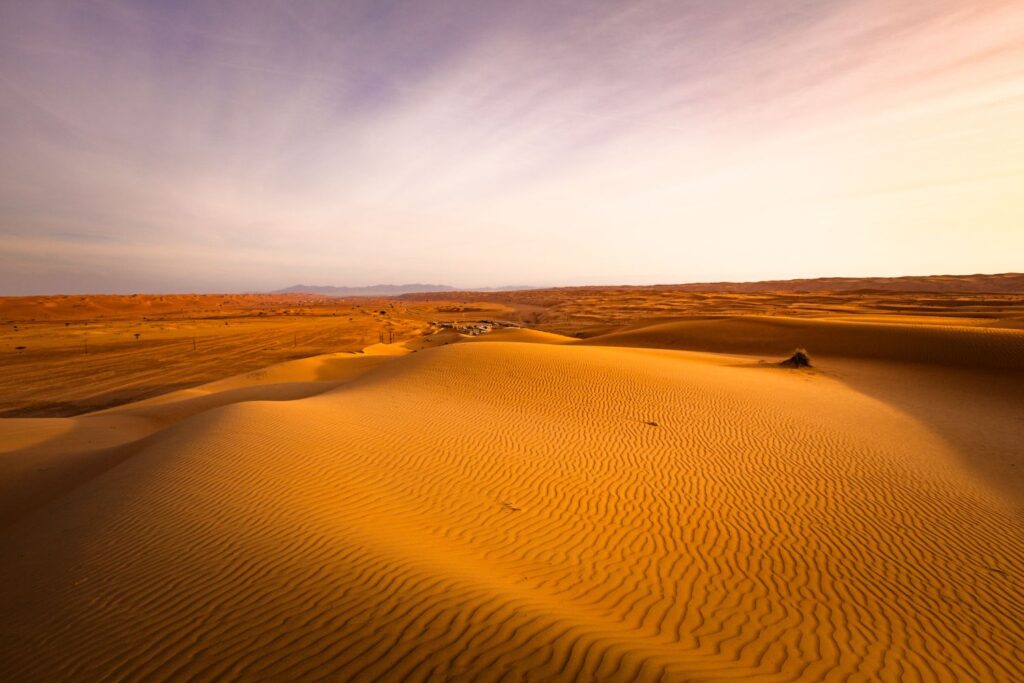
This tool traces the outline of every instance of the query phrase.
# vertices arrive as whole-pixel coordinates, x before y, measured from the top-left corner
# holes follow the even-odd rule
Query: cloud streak
[[[807,276],[1020,270],[1013,254],[1024,253],[1024,10],[1011,2],[850,2],[424,3],[129,3],[109,0],[80,6],[59,2],[11,3],[0,9],[0,151],[6,160],[0,180],[0,292],[267,289],[302,281],[361,284],[389,281],[441,281],[464,285],[656,282]]]

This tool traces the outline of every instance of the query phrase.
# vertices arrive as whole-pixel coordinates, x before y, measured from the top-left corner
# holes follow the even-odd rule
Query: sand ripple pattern
[[[0,679],[13,681],[332,680],[375,681],[898,681],[1024,680],[1024,529],[1020,517],[960,467],[943,442],[902,413],[824,376],[748,367],[698,354],[668,351],[482,342],[427,350],[399,359],[326,394],[290,402],[252,402],[216,408],[173,426],[136,456],[0,533],[3,625],[0,635]]]

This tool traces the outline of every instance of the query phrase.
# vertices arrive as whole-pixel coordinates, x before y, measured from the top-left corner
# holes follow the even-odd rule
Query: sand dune
[[[1007,276],[1005,283],[1018,282],[1006,290],[994,285],[996,279],[983,276],[976,281],[972,278],[926,278],[932,291],[883,291],[870,288],[876,284],[870,279],[850,280],[843,292],[828,287],[840,284],[832,280],[802,281],[803,292],[777,285],[786,283],[748,283],[754,286],[728,290],[701,290],[704,286],[678,285],[623,287],[585,287],[503,292],[445,293],[450,308],[501,305],[510,309],[496,316],[522,321],[532,327],[575,337],[591,337],[618,331],[627,326],[648,325],[691,317],[775,316],[809,318],[871,317],[887,322],[951,324],[961,326],[989,326],[1016,329],[1024,329],[1024,296],[1020,292],[1021,276]],[[406,295],[403,300],[425,304],[435,295]],[[986,286],[986,281],[993,289],[975,289],[975,285]]]
[[[0,530],[1,592],[0,678],[12,680],[752,680],[1019,680],[1024,678],[1024,526],[1019,499],[970,463],[963,441],[991,405],[963,400],[995,366],[1013,374],[1020,347],[1000,336],[955,329],[947,339],[894,326],[895,340],[855,327],[800,328],[801,334],[833,338],[836,365],[806,372],[759,366],[756,357],[610,346],[691,343],[718,332],[670,328],[630,330],[594,344],[544,343],[529,331],[466,342],[380,346],[361,357],[314,360],[80,418],[136,424],[116,465],[66,475],[75,481]],[[907,386],[893,386],[892,366],[907,345],[928,347],[935,362],[958,358],[961,392],[929,393],[927,414]],[[73,450],[64,423],[47,421],[45,434],[24,436],[4,458]],[[751,321],[751,330],[773,330],[758,350],[790,345],[788,321]],[[848,334],[875,344],[868,358],[843,357]],[[1004,444],[1024,435],[1024,424],[1001,415]],[[1011,375],[998,395],[1004,402],[1022,399]],[[961,432],[937,430],[931,419],[962,420]],[[967,363],[991,355],[996,365]]]
[[[775,316],[744,316],[728,318],[687,319],[650,325],[645,324],[589,339],[584,343],[597,345],[704,350],[736,353],[780,355],[805,346],[814,354],[977,368],[1024,370],[1024,335],[1017,330],[977,326],[848,320],[790,318]]]
[[[384,337],[401,340],[426,329],[431,319],[457,320],[485,316],[499,317],[506,309],[499,305],[480,304],[468,312],[438,312],[445,305],[362,298],[351,300],[305,295],[143,295],[111,296],[0,297],[0,355],[5,369],[0,375],[0,417],[65,417],[79,415],[204,384],[231,375],[259,370],[272,364],[336,351],[357,351]]]
[[[144,439],[183,419],[223,406],[241,402],[294,400],[318,394],[370,370],[407,350],[398,347],[385,353],[369,354],[335,353],[289,362],[189,389],[107,410],[71,418],[20,418],[0,419],[0,525],[11,522],[139,451]]]

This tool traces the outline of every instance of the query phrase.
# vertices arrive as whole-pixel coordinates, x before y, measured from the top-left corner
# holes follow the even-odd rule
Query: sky
[[[799,0],[549,1],[424,0],[191,2],[0,0],[0,295],[109,292],[265,291],[297,284],[359,285],[422,282],[459,286],[682,283],[816,277],[1024,271],[1024,0]]]

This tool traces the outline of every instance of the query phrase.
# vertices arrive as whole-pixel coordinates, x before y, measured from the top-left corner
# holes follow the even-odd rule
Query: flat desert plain
[[[1022,681],[1024,673],[1024,296],[1010,292],[691,291],[668,288],[592,288],[513,293],[420,295],[377,301],[243,297],[77,297],[3,300],[0,466],[0,679],[14,681],[330,680],[385,681]],[[779,366],[798,346],[809,351],[812,368]],[[517,322],[522,326],[470,322],[477,319]]]

